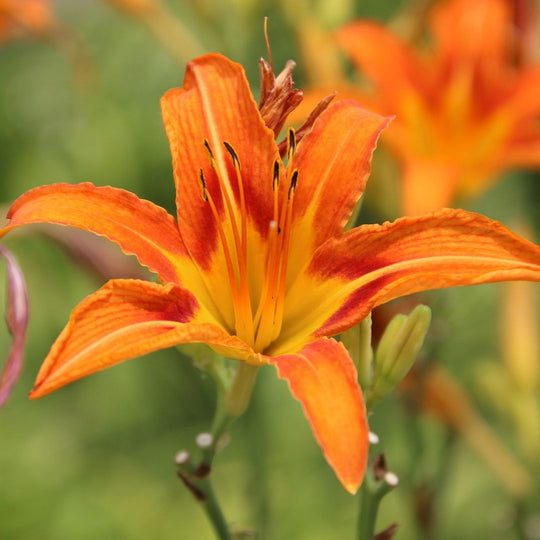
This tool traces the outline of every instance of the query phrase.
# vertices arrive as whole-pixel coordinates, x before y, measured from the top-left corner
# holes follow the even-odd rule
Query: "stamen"
[[[219,167],[216,166],[216,162],[214,158],[214,154],[207,139],[204,139],[204,145],[209,155],[211,168],[215,171],[220,189],[227,211],[233,234],[238,259],[241,252],[241,247],[237,224],[236,221],[228,191]]]
[[[240,163],[237,155],[235,150],[234,149],[231,144],[226,141],[224,141],[224,145],[227,151],[230,155],[232,159],[233,163],[236,168],[237,165],[240,169]]]
[[[298,179],[298,170],[294,169],[292,176],[288,194],[287,209],[287,214],[284,229],[284,235],[280,271],[279,284],[273,326],[272,341],[277,338],[281,331],[283,319],[284,305],[284,301],[286,290],[286,283],[288,263],[288,259],[292,229],[292,215],[295,189]]]
[[[286,288],[288,254],[290,245],[293,203],[294,195],[298,179],[298,170],[294,169],[291,176],[287,199],[285,201],[285,206],[281,210],[279,226],[275,220],[269,232],[269,251],[264,290],[259,303],[255,320],[256,335],[255,346],[256,350],[263,350],[278,336],[282,326],[284,303]]]
[[[199,169],[199,181],[200,181],[202,197],[204,201],[208,202],[208,198],[207,187],[206,183],[202,169]]]
[[[292,195],[295,191],[297,183],[298,177],[298,169],[295,169],[292,175],[288,192],[288,200],[290,200]]]
[[[274,161],[272,185],[274,202],[273,200],[273,221],[277,224],[278,220],[279,202],[279,174],[280,172],[278,159]]]
[[[272,186],[273,192],[277,190],[279,186],[279,164],[278,160],[275,160],[274,162],[273,171],[273,175]]]
[[[236,293],[235,320],[237,335],[249,342],[253,340],[253,323],[247,276],[247,232],[245,199],[238,156],[232,146],[228,143],[223,143],[232,159],[236,174],[240,194],[241,212],[242,239],[240,239],[236,217],[229,193],[230,184],[226,184],[222,174],[221,167],[217,166],[213,151],[207,139],[204,139],[204,144],[209,156],[210,164],[216,175],[232,231],[235,247],[238,276],[237,280],[234,264],[232,267],[235,278],[234,282],[237,283]],[[218,227],[222,230],[220,219],[216,209],[215,218],[218,223]],[[224,248],[228,253],[232,264],[229,247],[224,244]],[[226,238],[223,233],[223,241],[226,242]]]
[[[229,277],[231,293],[233,300],[235,315],[236,319],[238,315],[238,303],[237,284],[231,257],[224,231],[221,225],[218,212],[212,197],[207,188],[207,185],[204,176],[203,170],[199,168],[199,179],[203,192],[203,199],[208,202],[215,220],[219,237],[222,244],[226,264]]]
[[[246,207],[244,187],[242,178],[240,162],[237,154],[232,145],[224,140],[224,145],[232,160],[236,175],[240,199],[241,229],[241,239],[240,252],[237,247],[238,262],[240,285],[240,297],[245,310],[245,323],[252,339],[253,339],[253,318],[247,273],[247,211]]]
[[[215,166],[215,159],[211,148],[209,143],[207,139],[205,138],[203,143],[209,155],[210,160],[212,168],[216,167]]]
[[[224,141],[224,145],[228,153],[230,154],[235,170],[240,197],[241,213],[242,241],[242,251],[244,255],[243,263],[245,267],[247,256],[247,215],[245,199],[245,195],[241,172],[240,162],[235,150],[228,142]]]
[[[287,157],[288,163],[291,161],[296,149],[296,139],[295,132],[293,128],[289,128],[287,138]]]
[[[279,260],[275,261],[278,255],[278,244],[277,240],[278,232],[278,222],[274,220],[269,223],[268,242],[268,248],[265,267],[265,275],[263,283],[263,287],[254,320],[254,326],[257,330],[260,324],[263,311],[267,304],[273,279],[272,278],[276,264],[279,264]]]

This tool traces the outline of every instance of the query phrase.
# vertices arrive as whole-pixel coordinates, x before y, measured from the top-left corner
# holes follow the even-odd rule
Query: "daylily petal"
[[[7,270],[7,291],[6,322],[13,339],[3,368],[0,372],[0,407],[4,404],[8,397],[19,376],[22,367],[25,339],[28,320],[28,303],[25,280],[22,272],[16,260],[8,250],[0,245],[0,255],[6,260]]]
[[[237,338],[229,335],[214,322],[189,291],[174,284],[161,285],[146,281],[132,280],[111,280],[95,293],[91,295],[75,308],[68,323],[52,347],[40,370],[30,397],[35,398],[41,397],[69,383],[128,359],[182,343],[201,342],[218,347],[232,357],[243,357],[250,352],[250,348]]]
[[[483,216],[460,210],[444,209],[424,216],[401,218],[392,223],[361,226],[339,237],[328,240],[315,254],[308,270],[291,289],[286,301],[293,307],[287,312],[283,327],[288,329],[266,353],[279,354],[293,346],[299,346],[297,335],[310,332],[313,336],[335,335],[358,323],[376,306],[398,297],[429,289],[512,280],[540,281],[540,247],[521,238],[500,224]]]
[[[199,170],[203,170],[208,190],[222,215],[225,211],[216,175],[210,166],[209,155],[203,144],[207,139],[215,158],[216,166],[224,177],[225,189],[238,216],[240,205],[239,188],[232,162],[224,146],[225,141],[234,148],[240,162],[247,211],[250,219],[261,236],[266,237],[273,210],[272,177],[274,160],[279,157],[272,130],[265,126],[252,95],[242,66],[218,54],[209,54],[190,62],[187,67],[183,88],[169,90],[161,100],[163,119],[170,144],[177,192],[178,222],[181,233],[191,254],[202,268],[208,268],[219,241],[216,224],[207,204],[201,196],[201,187],[199,181]],[[252,157],[256,148],[256,160]]]
[[[439,3],[432,12],[431,27],[437,51],[441,56],[449,60],[473,63],[482,62],[500,66],[503,61],[507,61],[508,46],[509,40],[513,37],[509,34],[510,22],[509,4],[503,0],[476,0],[472,3],[468,0],[452,0]]]
[[[242,67],[218,54],[208,54],[188,63],[183,89],[169,90],[161,100],[163,118],[171,149],[177,196],[178,226],[187,248],[200,269],[207,289],[227,326],[234,329],[235,319],[233,306],[232,283],[229,258],[237,269],[245,259],[249,268],[248,285],[253,297],[257,297],[262,285],[264,261],[260,251],[260,239],[267,236],[270,222],[273,218],[273,199],[272,181],[275,160],[280,158],[272,130],[265,126],[252,95]],[[225,147],[226,142],[237,157],[239,164],[239,174],[233,167],[233,157]],[[206,186],[204,195],[212,201],[204,201],[201,190],[201,174]],[[215,168],[211,166],[209,150],[212,154]]]
[[[179,270],[180,265],[191,265],[173,217],[163,209],[125,190],[109,187],[97,187],[90,183],[75,184],[57,184],[35,188],[25,193],[15,201],[8,212],[9,224],[0,231],[0,237],[17,226],[46,222],[69,226],[90,231],[103,236],[120,246],[125,253],[135,255],[141,263],[157,273],[162,282],[180,281]]]
[[[364,189],[370,170],[371,158],[381,131],[387,126],[391,119],[369,112],[353,101],[345,100],[330,106],[315,123],[312,130],[302,139],[290,166],[299,172],[296,190],[294,195],[293,226],[291,241],[289,264],[293,275],[299,270],[298,266],[309,260],[310,253],[331,237],[341,232]]]
[[[517,120],[527,117],[538,115],[540,112],[540,65],[536,65],[528,68],[523,68],[516,82],[515,87],[511,95],[503,105],[511,110],[511,112]]]
[[[333,339],[322,339],[310,343],[297,353],[267,359],[277,367],[279,377],[286,380],[294,397],[301,403],[317,440],[323,450],[326,459],[347,491],[354,494],[361,483],[365,473],[368,451],[368,427],[365,408],[360,388],[357,381],[356,370],[345,348]]]
[[[403,215],[411,216],[418,215],[451,205],[455,195],[461,169],[451,162],[441,162],[434,160],[416,158],[405,162],[402,183],[402,195]]]
[[[512,141],[505,150],[504,155],[505,165],[517,167],[540,167],[540,128],[536,138],[532,137],[524,140]]]
[[[381,25],[374,22],[364,21],[355,21],[345,26],[338,32],[337,37],[339,44],[356,66],[376,87],[377,92],[383,94],[383,99],[387,104],[388,108],[384,114],[390,114],[399,112],[400,102],[404,94],[409,92],[413,87],[417,91],[422,89],[421,69],[418,60],[404,43]]]

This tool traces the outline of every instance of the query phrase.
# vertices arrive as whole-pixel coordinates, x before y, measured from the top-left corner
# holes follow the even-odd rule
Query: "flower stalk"
[[[228,525],[214,490],[210,477],[210,467],[203,462],[196,466],[192,460],[190,454],[186,450],[182,450],[176,455],[175,460],[178,475],[197,501],[199,501],[209,520],[217,536],[221,540],[231,540],[232,538]]]
[[[357,540],[373,540],[375,531],[376,519],[380,503],[384,497],[398,485],[399,481],[398,477],[387,469],[385,459],[383,455],[379,453],[368,470],[359,494],[359,514],[357,530]],[[387,531],[392,535],[395,528],[393,524]],[[393,536],[387,536],[389,539]]]
[[[234,375],[228,365],[227,360],[205,347],[194,345],[187,349],[192,356],[192,361],[196,366],[210,375],[216,384],[217,396],[216,409],[210,432],[203,432],[198,434],[195,440],[200,453],[200,458],[197,463],[186,449],[177,453],[175,460],[178,475],[196,500],[200,502],[217,536],[221,540],[233,539],[225,517],[213,487],[210,475],[212,468],[213,459],[224,443],[224,437],[232,422],[244,413],[249,404],[258,367],[239,362]]]

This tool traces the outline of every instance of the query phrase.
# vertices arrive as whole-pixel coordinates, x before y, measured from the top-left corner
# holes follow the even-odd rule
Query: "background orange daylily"
[[[536,168],[540,165],[540,125],[538,119],[540,108],[540,64],[525,57],[522,52],[524,43],[515,24],[514,3],[504,0],[442,0],[430,8],[427,26],[429,43],[408,43],[382,24],[366,20],[357,20],[346,25],[336,33],[337,43],[353,63],[363,84],[340,84],[340,94],[344,97],[353,97],[369,108],[385,115],[395,114],[396,118],[385,134],[384,140],[398,158],[402,167],[402,214],[413,215],[452,204],[461,198],[479,194],[504,171],[515,167]],[[315,92],[315,98],[333,88]]]
[[[171,90],[162,98],[163,117],[173,156],[178,222],[162,208],[123,190],[89,184],[59,184],[37,188],[21,196],[9,210],[10,223],[1,233],[29,223],[50,222],[89,230],[110,239],[157,274],[161,284],[136,280],[114,279],[76,307],[67,326],[53,346],[40,371],[31,397],[41,397],[68,383],[132,357],[181,343],[202,341],[224,355],[256,365],[274,364],[302,405],[326,458],[347,490],[354,493],[363,478],[367,453],[367,426],[364,407],[353,364],[343,346],[328,338],[360,322],[375,306],[402,295],[433,288],[516,279],[540,281],[540,248],[514,235],[499,224],[481,216],[458,210],[445,210],[418,218],[403,218],[391,224],[362,226],[343,234],[343,228],[364,188],[375,141],[389,120],[366,111],[350,100],[329,106],[295,148],[294,132],[289,131],[288,165],[284,167],[273,133],[260,116],[241,66],[213,53],[189,63],[183,88]]]
[[[36,34],[38,35],[47,33],[54,26],[54,18],[49,0],[0,0],[0,41],[27,34]]]

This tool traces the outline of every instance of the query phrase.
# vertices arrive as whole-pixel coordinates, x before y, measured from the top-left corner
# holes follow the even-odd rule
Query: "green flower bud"
[[[373,352],[371,344],[371,331],[372,323],[371,313],[357,325],[344,332],[341,336],[341,341],[348,351],[357,370],[360,386],[365,390],[371,382],[373,375]]]
[[[408,316],[401,314],[396,315],[388,325],[381,339],[375,355],[374,375],[366,396],[368,408],[384,398],[406,375],[416,360],[430,325],[431,317],[431,309],[424,305],[418,305]]]

